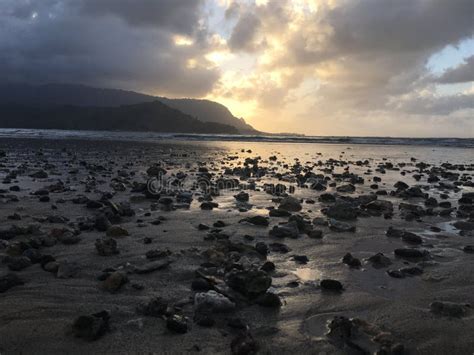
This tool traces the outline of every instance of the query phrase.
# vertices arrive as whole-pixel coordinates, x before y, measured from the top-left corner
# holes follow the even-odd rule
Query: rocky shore
[[[428,148],[326,145],[310,144],[299,146],[264,143],[146,143],[67,140],[1,139],[0,148],[0,354],[106,353],[300,354],[442,354],[446,353],[469,354],[474,350],[474,311],[474,166],[471,149],[453,149],[439,153]]]

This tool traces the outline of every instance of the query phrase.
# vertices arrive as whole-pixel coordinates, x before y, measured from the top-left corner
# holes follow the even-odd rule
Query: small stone
[[[12,273],[9,273],[2,276],[0,276],[0,293],[4,293],[5,292],[11,288],[16,286],[23,285],[24,283],[16,274]]]
[[[140,304],[137,308],[138,313],[146,316],[159,317],[167,314],[168,306],[168,302],[166,302],[163,298],[159,297],[152,297],[148,302]]]
[[[258,343],[254,339],[249,333],[245,333],[238,336],[232,340],[231,345],[231,351],[232,355],[251,355],[256,354],[259,348]]]
[[[265,307],[273,308],[277,308],[281,306],[282,304],[280,297],[276,293],[270,292],[266,292],[266,293],[258,297],[256,301],[258,305]]]
[[[344,264],[345,264],[353,268],[359,268],[361,265],[361,261],[358,259],[352,256],[352,254],[348,253],[346,254],[345,254],[342,260]]]
[[[124,228],[120,226],[110,226],[107,230],[106,235],[110,237],[115,237],[113,238],[120,237],[129,236],[129,232]]]
[[[197,293],[194,298],[195,307],[197,311],[203,311],[203,310],[211,312],[229,312],[235,309],[235,304],[224,295],[220,294],[213,290],[211,290],[204,293]]]
[[[119,254],[119,251],[117,247],[117,241],[112,238],[104,238],[102,239],[97,239],[95,243],[95,246],[97,251],[99,255],[104,256],[109,256]]]
[[[343,285],[339,281],[331,279],[322,279],[320,283],[321,288],[325,290],[336,291],[342,291],[343,289]]]
[[[117,292],[124,284],[128,282],[128,278],[126,274],[121,272],[112,272],[103,283],[103,285],[104,289],[110,292]]]
[[[444,316],[453,317],[461,317],[465,316],[468,312],[470,305],[468,304],[463,304],[451,302],[444,302],[436,301],[430,304],[430,308],[433,313]]]
[[[90,341],[96,340],[108,331],[109,327],[109,323],[110,315],[108,311],[104,311],[90,315],[84,316],[80,316],[74,320],[72,325],[72,329],[74,336]]]
[[[291,212],[297,212],[301,210],[302,206],[300,201],[294,197],[290,196],[288,196],[283,199],[280,203],[279,207],[277,208]]]
[[[176,333],[183,334],[187,332],[188,330],[188,322],[187,318],[181,315],[179,315],[175,314],[167,318],[166,325],[169,330]]]

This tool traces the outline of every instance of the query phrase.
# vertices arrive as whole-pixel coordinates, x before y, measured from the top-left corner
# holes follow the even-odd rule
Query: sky
[[[345,136],[474,137],[474,1],[467,0],[0,0],[0,82],[52,83],[75,83],[112,88],[118,88],[171,97],[205,98],[224,104],[236,115],[262,131]]]

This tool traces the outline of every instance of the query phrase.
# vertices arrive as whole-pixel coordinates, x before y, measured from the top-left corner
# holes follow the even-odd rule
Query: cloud
[[[265,122],[262,129],[277,116],[287,116],[285,130],[302,131],[292,124],[296,122],[307,129],[312,127],[317,134],[335,133],[326,122],[340,122],[341,132],[356,131],[355,125],[365,117],[370,117],[375,127],[381,127],[372,118],[381,116],[387,128],[396,126],[405,118],[416,115],[414,121],[421,122],[425,115],[427,122],[441,122],[431,117],[448,116],[472,109],[472,96],[462,94],[445,96],[437,95],[433,74],[426,67],[428,59],[448,45],[453,46],[474,35],[474,3],[470,0],[400,0],[387,2],[376,0],[328,0],[286,1],[282,0],[261,5],[247,5],[246,11],[250,12],[260,20],[258,32],[249,42],[263,41],[265,47],[240,46],[241,50],[257,57],[256,63],[247,75],[241,75],[240,80],[223,83],[228,93],[257,102],[258,106],[253,123]],[[469,80],[472,64],[469,59],[465,65],[445,73],[441,80]],[[474,123],[471,119],[472,131],[459,130],[459,134],[474,134]],[[412,125],[405,124],[404,135],[411,135]]]
[[[143,27],[153,27],[167,29],[178,33],[191,34],[195,30],[201,15],[200,9],[203,4],[203,0],[152,0],[132,0],[79,0],[81,10],[86,14],[101,16],[109,15],[116,16],[122,19],[132,26]]]
[[[211,90],[221,74],[218,69],[204,57],[212,47],[211,35],[202,20],[201,1],[169,0],[150,1],[94,0],[4,0],[0,12],[0,80],[5,81],[23,81],[36,83],[55,82],[68,82],[110,87],[115,87],[176,96],[203,96]],[[182,46],[176,44],[174,39],[177,34],[188,36],[190,45]]]
[[[469,82],[474,81],[474,55],[465,59],[465,63],[462,63],[456,67],[446,70],[436,81],[443,84],[448,84]]]
[[[237,24],[236,24],[228,41],[229,48],[233,51],[248,51],[252,52],[256,50],[259,45],[256,41],[256,39],[261,23],[260,19],[254,14],[250,12],[248,12],[240,16]]]

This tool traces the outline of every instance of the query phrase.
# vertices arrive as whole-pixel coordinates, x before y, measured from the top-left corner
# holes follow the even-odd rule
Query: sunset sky
[[[0,81],[47,83],[51,82],[78,83],[104,87],[119,88],[172,97],[207,98],[225,104],[237,117],[243,117],[257,129],[269,132],[291,132],[315,135],[442,136],[474,137],[474,0],[463,0],[0,0]]]

